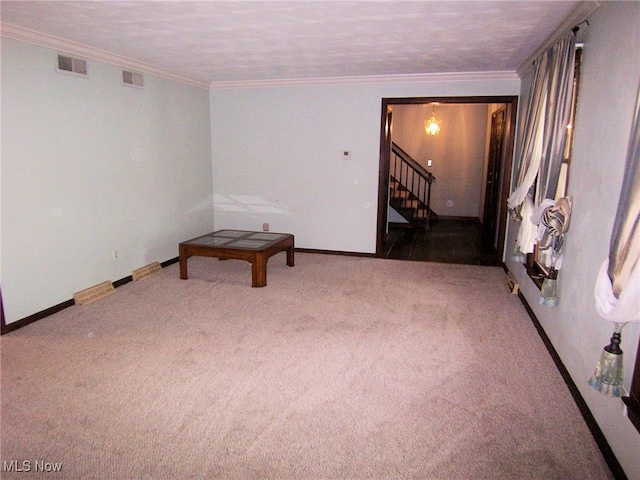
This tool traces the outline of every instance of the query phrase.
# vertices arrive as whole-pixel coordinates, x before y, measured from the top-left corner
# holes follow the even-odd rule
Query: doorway
[[[394,137],[392,119],[392,113],[395,106],[403,105],[420,105],[432,108],[431,105],[478,107],[478,103],[492,106],[501,105],[491,112],[491,123],[485,131],[483,140],[488,147],[486,163],[481,181],[482,185],[474,185],[483,191],[482,207],[476,219],[443,216],[438,218],[441,213],[436,211],[435,224],[423,231],[416,231],[411,238],[415,242],[422,238],[434,240],[443,230],[456,231],[458,236],[469,230],[469,235],[475,235],[478,231],[482,242],[492,253],[485,264],[501,265],[506,233],[507,208],[506,201],[509,193],[517,111],[517,96],[487,96],[483,97],[427,97],[382,99],[379,176],[378,211],[376,257],[386,257],[386,250],[392,240],[389,233],[389,204],[390,188],[389,175]],[[474,223],[473,228],[465,229],[457,228],[463,224],[468,226],[469,222]],[[456,142],[450,135],[447,141],[453,149]],[[434,188],[438,188],[437,174]],[[448,261],[440,256],[437,261]],[[462,263],[451,258],[451,263]],[[396,231],[391,233],[391,237],[398,235]],[[446,180],[441,178],[440,185]],[[410,234],[404,233],[405,238]]]

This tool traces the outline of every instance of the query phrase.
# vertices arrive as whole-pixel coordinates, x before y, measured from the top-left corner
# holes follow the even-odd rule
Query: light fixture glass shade
[[[432,136],[436,135],[440,130],[440,121],[439,121],[434,117],[436,116],[432,116],[429,120],[425,120],[424,124],[425,126],[425,131],[427,135]]]
[[[435,118],[435,107],[432,107],[432,115],[429,120],[425,120],[424,124],[425,128],[426,135],[432,136],[436,135],[440,130],[440,126],[441,122]]]

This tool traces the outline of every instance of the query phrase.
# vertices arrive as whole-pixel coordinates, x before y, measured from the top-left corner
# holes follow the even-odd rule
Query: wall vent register
[[[79,59],[64,55],[59,54],[57,58],[57,70],[61,72],[65,72],[72,73],[85,76],[87,75],[87,64],[86,60]]]
[[[142,88],[144,85],[143,75],[142,74],[126,70],[122,70],[122,83],[126,85]]]

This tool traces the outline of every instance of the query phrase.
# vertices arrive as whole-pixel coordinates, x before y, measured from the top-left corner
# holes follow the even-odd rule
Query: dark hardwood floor
[[[385,242],[385,258],[402,260],[479,265],[500,265],[501,262],[494,248],[486,246],[483,241],[482,226],[478,219],[458,218],[438,219],[434,221],[429,229],[416,229],[404,227],[390,226],[388,236]]]

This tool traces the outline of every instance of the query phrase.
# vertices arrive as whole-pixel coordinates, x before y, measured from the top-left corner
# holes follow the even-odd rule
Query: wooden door
[[[496,235],[498,228],[498,216],[501,188],[502,183],[500,176],[503,158],[506,116],[506,105],[492,114],[487,174],[485,182],[485,194],[483,224],[483,234],[485,242],[489,245],[495,247]]]

